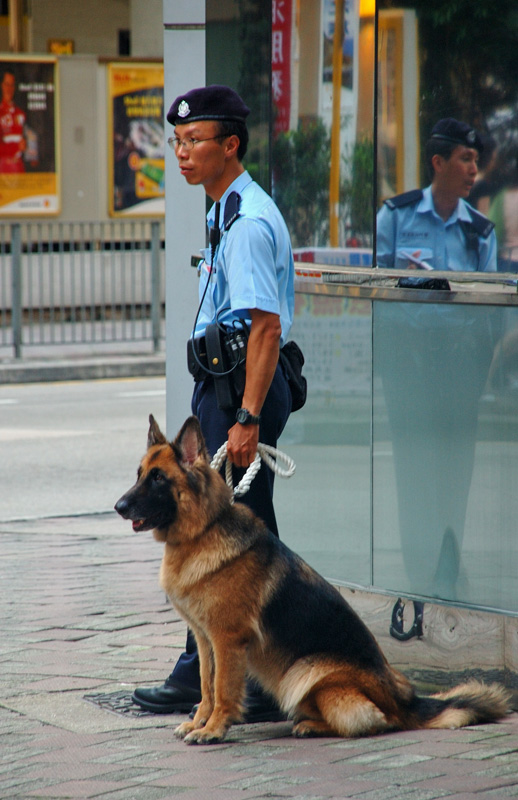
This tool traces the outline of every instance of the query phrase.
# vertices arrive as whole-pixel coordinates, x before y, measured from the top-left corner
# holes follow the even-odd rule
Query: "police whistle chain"
[[[269,445],[258,443],[257,450],[254,460],[249,466],[245,474],[237,486],[233,487],[232,468],[232,463],[227,456],[227,441],[218,450],[214,456],[211,463],[210,467],[218,471],[226,459],[225,470],[225,477],[227,485],[232,489],[235,497],[240,497],[248,491],[252,482],[261,466],[261,459],[277,476],[284,478],[290,478],[294,474],[296,466],[293,460],[284,453]],[[283,462],[287,468],[280,467],[279,462]]]

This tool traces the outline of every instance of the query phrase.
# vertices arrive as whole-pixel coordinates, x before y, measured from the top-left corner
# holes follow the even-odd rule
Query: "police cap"
[[[229,87],[215,84],[205,87],[197,88],[177,97],[173,103],[167,114],[167,119],[173,126],[201,120],[224,120],[244,122],[250,111],[239,95]]]
[[[483,141],[477,131],[469,125],[453,118],[445,118],[436,123],[431,133],[431,138],[446,141],[476,149],[480,152],[484,150]]]

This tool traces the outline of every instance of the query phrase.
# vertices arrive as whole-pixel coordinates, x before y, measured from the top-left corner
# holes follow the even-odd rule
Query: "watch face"
[[[239,423],[244,424],[248,420],[249,414],[246,409],[241,408],[237,410],[236,417],[236,418]]]

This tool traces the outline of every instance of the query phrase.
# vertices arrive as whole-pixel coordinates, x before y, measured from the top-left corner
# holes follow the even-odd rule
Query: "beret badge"
[[[177,112],[179,117],[184,118],[189,115],[189,114],[191,110],[188,103],[184,100],[182,100],[179,105],[178,108],[178,112]]]
[[[468,144],[474,144],[476,140],[476,133],[473,129],[467,133],[466,138]]]

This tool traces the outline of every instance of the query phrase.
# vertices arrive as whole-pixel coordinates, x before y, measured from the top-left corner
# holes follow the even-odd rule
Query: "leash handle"
[[[279,477],[286,478],[290,478],[294,474],[296,467],[295,463],[289,456],[273,447],[259,442],[254,460],[249,466],[245,474],[236,487],[233,487],[232,470],[232,462],[227,457],[227,441],[218,450],[214,456],[210,466],[218,471],[226,459],[225,472],[225,477],[227,485],[233,489],[234,497],[239,497],[246,493],[249,489],[252,482],[260,468],[262,459]],[[285,468],[280,466],[279,462],[285,463]]]

